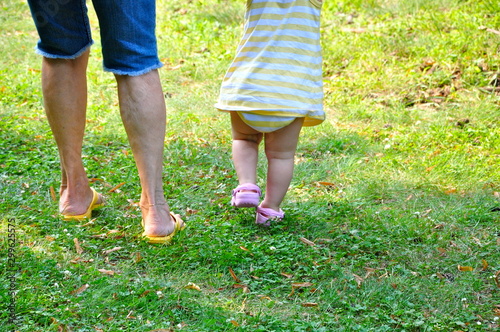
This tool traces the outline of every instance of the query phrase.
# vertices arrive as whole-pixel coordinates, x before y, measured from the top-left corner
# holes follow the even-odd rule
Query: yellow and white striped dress
[[[305,117],[304,126],[312,126],[320,124],[325,118],[323,105],[322,59],[320,41],[320,25],[321,1],[317,0],[247,0],[244,33],[235,57],[223,80],[218,101],[214,107],[222,111],[237,111],[245,123],[261,132],[271,132],[287,126],[297,117]]]

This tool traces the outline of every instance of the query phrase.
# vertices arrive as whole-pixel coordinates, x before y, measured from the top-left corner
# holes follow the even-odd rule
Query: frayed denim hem
[[[73,55],[58,55],[49,53],[42,50],[37,46],[35,47],[36,53],[41,55],[46,58],[55,59],[75,59],[79,57],[91,47],[94,43],[92,40],[90,43],[85,46],[79,51]]]
[[[145,74],[151,71],[162,67],[164,63],[159,62],[158,63],[143,70],[139,71],[129,72],[121,70],[106,68],[108,67],[103,66],[104,71],[110,72],[116,75],[129,76],[140,76]]]

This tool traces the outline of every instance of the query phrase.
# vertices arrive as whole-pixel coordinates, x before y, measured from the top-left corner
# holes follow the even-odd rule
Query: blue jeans
[[[104,70],[120,75],[126,75],[135,76],[144,74],[163,65],[158,58],[157,42],[155,33],[156,17],[156,5],[155,0],[92,0],[98,18],[101,38]],[[47,58],[72,59],[76,58],[86,51],[93,43],[86,4],[86,0],[27,0],[40,38],[37,47],[37,52]]]

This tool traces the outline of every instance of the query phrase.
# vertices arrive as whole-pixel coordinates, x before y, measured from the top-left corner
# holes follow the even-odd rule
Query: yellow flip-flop
[[[144,233],[141,235],[147,239],[148,243],[157,244],[170,244],[170,243],[175,235],[186,228],[186,225],[183,220],[177,217],[171,212],[170,211],[170,215],[174,222],[174,230],[173,232],[166,236],[153,236],[147,235]],[[141,223],[144,228],[144,221],[143,219]]]
[[[99,199],[99,195],[93,188],[89,188],[91,189],[93,193],[93,197],[91,202],[87,210],[84,214],[76,215],[69,215],[61,214],[64,221],[82,221],[86,219],[90,219],[93,210],[98,208],[104,206],[104,202],[98,203],[97,203]]]

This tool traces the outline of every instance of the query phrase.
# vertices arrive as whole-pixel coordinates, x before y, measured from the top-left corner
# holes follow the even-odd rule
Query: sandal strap
[[[256,185],[251,183],[246,183],[236,187],[233,191],[233,195],[235,195],[235,194],[245,190],[246,191],[253,191],[257,192],[261,197],[261,192],[260,188]]]
[[[280,209],[280,211],[276,211],[270,208],[264,208],[259,206],[258,208],[257,206],[257,213],[259,213],[265,216],[266,216],[270,219],[274,218],[272,217],[284,218],[285,214],[283,211],[283,210]]]

